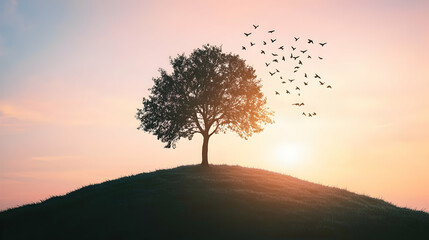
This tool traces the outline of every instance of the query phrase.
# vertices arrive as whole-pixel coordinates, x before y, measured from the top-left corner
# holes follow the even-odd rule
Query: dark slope
[[[311,183],[288,176],[261,170],[232,166],[211,166],[207,168],[199,166],[185,166],[177,168],[136,175],[85,187],[60,197],[55,197],[38,204],[34,204],[8,210],[0,213],[0,238],[7,239],[205,239],[402,239],[429,239],[429,214],[397,207],[381,200],[359,195],[343,190]]]

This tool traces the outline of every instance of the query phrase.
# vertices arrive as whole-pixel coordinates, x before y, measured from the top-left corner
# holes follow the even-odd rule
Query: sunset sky
[[[143,97],[148,96],[153,77],[159,76],[158,68],[170,69],[168,57],[183,53],[188,54],[205,44],[222,45],[223,51],[238,54],[256,69],[270,108],[275,112],[275,124],[268,125],[262,133],[256,134],[246,141],[233,133],[214,135],[209,144],[209,163],[239,165],[265,169],[383,199],[400,206],[429,211],[429,1],[422,0],[312,1],[219,1],[66,1],[44,0],[32,1],[0,0],[0,210],[66,193],[82,186],[128,175],[201,162],[201,137],[197,136],[191,141],[182,138],[175,149],[165,149],[155,136],[137,130],[139,123],[134,117]],[[297,96],[275,95],[274,90],[284,89],[279,80],[270,77],[264,64],[267,58],[259,53],[262,41],[274,36],[289,54],[291,43],[324,57],[323,61],[315,61],[306,66],[323,77],[334,88],[328,89],[313,85],[302,97],[307,109],[318,112],[317,118],[304,118],[293,104]],[[304,42],[308,37],[317,42],[329,42],[322,49],[320,45],[309,46]],[[251,49],[248,41],[253,41],[258,44]],[[243,32],[255,32],[246,39]],[[294,43],[293,36],[301,37],[300,42]],[[272,29],[277,30],[271,36],[266,32]],[[254,31],[252,24],[261,25]],[[243,44],[249,50],[241,51]]]

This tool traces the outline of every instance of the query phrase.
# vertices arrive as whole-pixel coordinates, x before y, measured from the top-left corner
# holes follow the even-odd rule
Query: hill
[[[340,189],[315,184],[289,176],[262,170],[235,166],[213,165],[206,167],[195,165],[140,174],[88,186],[59,197],[54,197],[42,202],[0,212],[0,238],[5,239],[241,239],[417,239],[429,239],[429,213],[397,207],[382,200],[360,195]]]

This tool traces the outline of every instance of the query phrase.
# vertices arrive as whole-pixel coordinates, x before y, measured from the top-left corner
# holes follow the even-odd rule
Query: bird
[[[298,93],[298,96],[300,96],[300,93]]]
[[[294,69],[299,69],[301,67],[299,66],[295,66]]]
[[[250,41],[250,45],[253,46],[256,44],[251,42]]]
[[[328,43],[326,42],[324,43],[319,43],[322,47]]]
[[[314,78],[318,78],[321,79],[321,77],[317,74],[315,74]]]
[[[282,46],[277,49],[284,50],[284,46]]]
[[[265,64],[267,68],[270,64],[271,63],[265,63]]]
[[[261,50],[261,54],[265,54],[265,51],[263,50]]]
[[[243,46],[242,45],[242,50],[246,50],[247,49]]]
[[[295,89],[296,90],[300,90],[300,89],[297,85]]]
[[[286,82],[287,81],[282,81],[282,84],[285,84]]]
[[[285,61],[285,57],[283,56],[282,55],[282,60]]]
[[[299,39],[299,37],[294,37],[295,41],[298,41]]]
[[[272,77],[276,72],[271,73],[273,72],[269,72],[269,73]]]
[[[291,94],[290,93],[287,89],[286,92],[287,94]]]
[[[272,33],[276,31],[275,30],[272,30],[268,31],[268,33]]]
[[[307,53],[307,50],[302,50],[299,52],[302,52],[304,55],[306,51]]]
[[[263,41],[263,45],[266,45],[267,44],[266,41]]]
[[[287,79],[291,82],[292,82],[296,79]]]
[[[276,91],[275,92],[276,95],[280,95],[280,93]]]
[[[290,58],[293,58],[293,54],[291,52]]]
[[[300,103],[293,103],[292,105],[300,106]]]
[[[272,53],[273,56],[278,56],[278,54]]]
[[[294,70],[294,74],[295,73],[299,70]]]
[[[306,87],[308,84],[308,82],[303,82]]]
[[[281,79],[283,79],[281,75],[280,78]]]
[[[321,61],[323,58],[319,56],[320,57],[318,57]]]
[[[298,105],[300,106],[304,106],[304,103],[302,102]]]
[[[302,61],[300,59],[298,64],[302,65]]]
[[[270,39],[273,44],[276,40],[277,39]]]
[[[328,85],[327,88],[331,88],[332,89],[331,85]]]
[[[305,72],[304,77],[307,78],[307,74]]]
[[[309,56],[308,54],[307,58],[311,58],[310,54]]]
[[[253,25],[254,29],[257,29],[259,26],[260,25]]]
[[[300,57],[298,56],[293,57],[294,61],[295,60]]]
[[[313,40],[309,39],[308,40],[308,44],[311,44],[309,43],[314,44]]]
[[[245,33],[243,34],[247,37],[253,33]]]
[[[324,85],[325,83],[326,82],[319,81],[320,85]]]
[[[305,112],[303,112],[302,115],[306,116]]]
[[[273,62],[277,62],[278,64],[278,60],[276,59],[274,59]]]
[[[280,72],[277,68],[276,70],[275,68],[276,72]]]
[[[296,47],[291,46],[291,47],[293,51],[297,48]]]
[[[311,117],[312,117],[311,113],[308,113],[308,116]]]
[[[316,116],[316,112],[313,112],[313,116]]]

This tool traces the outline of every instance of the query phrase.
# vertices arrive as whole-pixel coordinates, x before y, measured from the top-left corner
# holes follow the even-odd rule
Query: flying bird
[[[292,105],[300,106],[300,103],[293,103]]]
[[[272,53],[273,56],[278,56],[278,54]]]
[[[316,116],[316,112],[313,112],[313,116]]]
[[[260,25],[253,25],[254,29],[257,29],[259,26]]]
[[[320,85],[324,85],[325,83],[326,82],[319,81]]]
[[[298,64],[302,65],[302,61],[300,59]]]
[[[253,33],[245,33],[243,34],[247,37]]]
[[[280,95],[280,93],[276,91],[275,92],[276,95]]]
[[[318,78],[321,79],[321,77],[317,74],[315,74],[314,78]]]
[[[313,40],[309,39],[308,40],[308,44],[311,44],[309,43],[314,44]]]
[[[299,52],[302,52],[304,54],[308,51],[306,50],[302,50]]]
[[[298,56],[294,56],[296,57],[291,57],[295,60],[300,57]]]
[[[250,41],[250,45],[253,46],[256,44],[251,42]]]
[[[276,72],[280,72],[277,68],[276,70],[275,68]]]
[[[276,40],[277,39],[270,39],[273,44]]]
[[[293,58],[293,56],[291,52],[290,58]]]
[[[299,39],[299,37],[294,37],[295,41],[298,41]]]
[[[291,82],[292,82],[296,79],[287,79]]]
[[[332,88],[331,85],[328,85],[327,88]]]
[[[291,46],[291,47],[293,51],[297,48],[296,47]]]
[[[302,115],[307,116],[304,111],[302,114]]]
[[[294,69],[299,69],[301,67],[299,66],[295,66]]]
[[[265,63],[265,64],[267,68],[270,64],[271,63]]]
[[[308,116],[311,117],[312,117],[311,113],[308,113]]]
[[[323,58],[319,56],[320,57],[318,57],[321,61]]]
[[[300,90],[300,89],[297,85],[295,89],[296,90]]]
[[[265,54],[265,51],[263,50],[261,50],[261,54]]]
[[[308,54],[307,58],[311,58],[310,54],[309,56]]]
[[[283,56],[282,55],[282,60],[285,61],[285,57]]]
[[[275,30],[272,30],[268,31],[268,33],[272,33],[276,31]]]
[[[247,49],[243,46],[242,45],[242,50],[246,50]]]
[[[294,70],[294,74],[295,73],[299,70]]]
[[[267,44],[266,41],[263,41],[263,45],[266,45]]]
[[[282,46],[277,49],[284,50],[284,46]]]
[[[308,84],[308,82],[303,82],[306,87]]]
[[[283,79],[281,75],[280,78],[281,79]]]
[[[286,92],[287,94],[291,94],[290,93],[287,89]]]
[[[324,43],[319,43],[322,47],[328,43],[326,42]]]
[[[307,74],[305,72],[304,77],[307,78]]]
[[[276,59],[274,59],[273,62],[277,62],[278,64],[278,60]]]
[[[269,73],[272,77],[276,72],[271,73],[273,72],[269,72]]]
[[[304,106],[304,103],[303,102],[298,105],[300,106]]]

